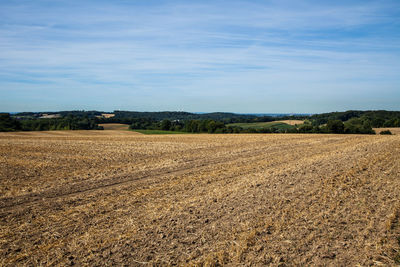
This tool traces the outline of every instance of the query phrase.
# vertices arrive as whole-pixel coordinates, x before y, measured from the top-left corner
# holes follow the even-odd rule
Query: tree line
[[[78,117],[70,115],[62,118],[40,119],[41,118],[33,119],[18,119],[12,116],[8,113],[0,113],[0,131],[35,131],[58,130],[97,130],[102,129],[93,118],[82,117]]]
[[[339,120],[329,120],[326,125],[316,126],[309,122],[299,126],[287,129],[270,127],[260,128],[244,128],[237,126],[227,126],[224,122],[211,120],[195,120],[181,121],[177,120],[171,121],[166,119],[159,121],[147,118],[141,118],[139,119],[135,119],[130,126],[130,129],[157,130],[174,131],[196,133],[325,133],[348,134],[375,134],[370,124],[361,120],[353,119],[344,123]]]
[[[333,112],[329,113],[317,114],[312,115],[309,119],[313,122],[313,125],[319,125],[326,124],[330,120],[339,120],[343,122],[349,122],[352,124],[369,124],[372,128],[389,127],[400,127],[400,111],[387,111],[383,110],[371,111],[357,111],[352,110],[344,112]]]
[[[278,117],[249,115],[219,112],[199,114],[186,112],[145,112],[123,111],[113,111],[114,117],[108,118],[101,117],[101,111],[77,111],[46,112],[60,117],[58,118],[41,118],[44,112],[26,112],[14,114],[4,113],[0,114],[0,131],[26,131],[55,130],[102,129],[97,124],[104,123],[121,123],[130,125],[130,129],[142,129],[176,131],[196,133],[332,133],[355,134],[374,134],[372,128],[387,127],[400,127],[400,111],[353,111],[337,112],[309,115],[282,116]],[[227,126],[232,123],[244,123],[269,122],[286,119],[292,119],[306,120],[305,124],[288,129],[269,127],[259,129]]]

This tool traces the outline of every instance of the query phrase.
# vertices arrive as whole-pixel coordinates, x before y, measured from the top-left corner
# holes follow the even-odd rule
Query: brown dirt
[[[58,131],[60,132],[0,133],[0,266],[31,265],[172,265],[290,265],[351,266],[358,265],[395,265],[395,257],[400,257],[398,239],[400,235],[400,136],[338,135],[244,135],[135,135],[128,131]]]
[[[275,122],[280,122],[285,123],[291,125],[300,125],[304,123],[304,121],[300,120],[280,120],[282,121],[277,121]]]

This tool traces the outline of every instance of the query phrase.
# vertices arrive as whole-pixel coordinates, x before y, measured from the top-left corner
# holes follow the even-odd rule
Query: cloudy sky
[[[225,111],[244,113],[312,113],[358,109],[377,109],[400,110],[400,0],[322,1],[249,0],[211,1],[96,0],[91,1],[79,0],[28,0],[1,0],[0,5],[0,111],[51,111],[76,109],[112,111],[116,109],[146,111],[181,110],[196,112]]]

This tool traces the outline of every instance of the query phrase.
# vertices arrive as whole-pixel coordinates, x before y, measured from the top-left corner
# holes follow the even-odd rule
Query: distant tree
[[[215,121],[210,121],[207,126],[209,134],[210,133],[214,133],[217,128],[216,123]]]
[[[308,133],[313,132],[314,128],[312,125],[306,124],[304,124],[299,127],[298,132],[303,133]]]
[[[382,118],[377,117],[378,118],[374,118],[372,121],[372,126],[377,128],[382,127],[383,127],[383,126],[385,122],[386,121]]]
[[[20,122],[17,120],[11,117],[9,113],[0,113],[0,131],[13,131],[20,130],[21,128]]]
[[[174,125],[172,130],[175,131],[181,131],[182,130],[182,126],[178,124]]]
[[[391,131],[389,130],[383,130],[385,131],[381,131],[380,134],[383,135],[392,135]]]
[[[165,120],[162,120],[160,128],[162,129],[160,130],[165,130],[167,131],[171,129],[171,125],[172,125],[171,121],[167,119],[163,119]]]
[[[338,120],[329,120],[326,127],[328,131],[328,132],[332,133],[336,133],[341,134],[339,133],[344,133],[344,125],[342,121]]]

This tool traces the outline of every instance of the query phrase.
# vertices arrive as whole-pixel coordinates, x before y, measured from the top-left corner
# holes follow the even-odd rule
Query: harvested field
[[[243,265],[326,265],[339,266],[394,265],[399,258],[400,210],[400,136],[288,134],[228,135],[189,134],[183,135],[142,135],[127,131],[59,131],[55,132],[0,133],[0,266],[31,265],[163,265],[173,264],[184,265],[220,264]]]
[[[290,125],[282,121],[273,121],[271,122],[262,122],[242,123],[235,123],[227,124],[227,126],[236,127],[240,127],[246,129],[250,128],[257,129],[270,128],[274,128],[283,130],[287,129],[296,128],[292,125]]]
[[[300,125],[304,123],[304,121],[302,120],[280,120],[282,121],[277,121],[275,122],[280,122],[285,123],[291,125]]]

